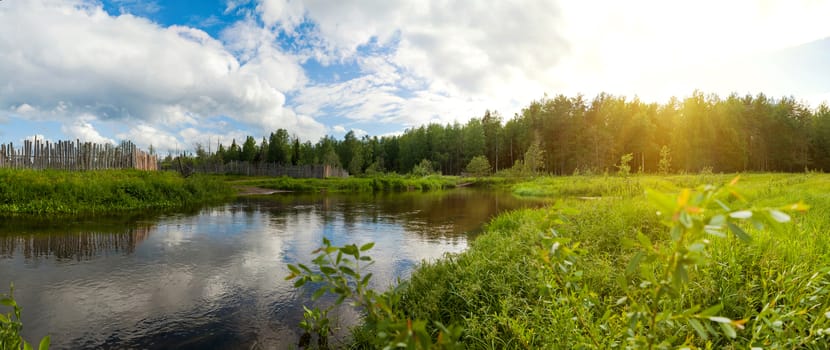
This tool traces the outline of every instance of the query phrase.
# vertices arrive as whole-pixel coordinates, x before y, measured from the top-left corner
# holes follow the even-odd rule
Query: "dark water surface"
[[[16,298],[23,307],[24,337],[33,342],[50,333],[54,349],[192,348],[197,349],[292,348],[298,338],[303,303],[309,304],[310,290],[296,290],[284,278],[288,273],[286,263],[309,262],[324,235],[336,244],[377,242],[370,254],[377,261],[372,268],[374,288],[384,289],[399,277],[405,278],[420,261],[439,258],[446,252],[462,252],[467,246],[468,238],[495,214],[507,210],[540,204],[517,199],[508,194],[461,189],[436,193],[411,193],[380,195],[303,195],[285,194],[261,198],[246,198],[227,205],[174,215],[150,214],[108,218],[26,220],[4,219],[0,223],[0,293],[7,293],[8,283],[14,281]],[[353,323],[356,313],[342,307],[338,316],[342,325]]]

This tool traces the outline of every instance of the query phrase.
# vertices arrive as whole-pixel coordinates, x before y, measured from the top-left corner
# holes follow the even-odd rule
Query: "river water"
[[[0,224],[0,293],[6,294],[9,282],[14,282],[16,299],[23,308],[24,337],[35,344],[43,336],[50,333],[53,349],[191,348],[196,349],[294,348],[301,332],[297,325],[302,318],[302,304],[310,304],[310,290],[293,288],[291,281],[285,281],[288,263],[308,263],[324,236],[339,244],[377,242],[369,253],[376,262],[371,268],[374,288],[385,289],[398,278],[405,278],[420,261],[440,258],[444,253],[462,252],[484,223],[499,212],[540,204],[516,199],[509,194],[460,189],[440,192],[363,195],[312,195],[282,194],[261,198],[242,198],[226,205],[173,214],[133,214],[112,218],[86,218],[26,220],[4,219]],[[342,334],[358,313],[343,306],[335,315]]]

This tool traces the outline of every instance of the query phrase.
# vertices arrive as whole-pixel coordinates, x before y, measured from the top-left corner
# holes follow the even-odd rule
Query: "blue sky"
[[[825,63],[830,56],[830,28],[822,16],[830,11],[830,2],[802,1],[629,1],[597,0],[584,2],[539,0],[457,2],[360,0],[352,2],[265,0],[147,1],[131,0],[5,0],[0,3],[0,32],[13,34],[0,38],[0,140],[18,143],[25,138],[80,139],[97,142],[115,142],[126,139],[164,151],[190,149],[196,144],[226,143],[250,135],[260,138],[279,128],[312,142],[327,134],[342,137],[349,129],[360,135],[387,135],[427,123],[465,122],[489,109],[508,117],[544,94],[584,94],[590,97],[601,91],[660,102],[671,96],[685,97],[696,89],[725,95],[729,92],[794,96],[813,106],[830,98],[829,69]]]

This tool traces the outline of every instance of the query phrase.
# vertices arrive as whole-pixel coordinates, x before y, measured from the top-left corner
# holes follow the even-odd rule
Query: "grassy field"
[[[743,174],[736,186],[720,190],[722,197],[708,197],[714,189],[699,187],[699,192],[683,192],[682,188],[728,183],[736,175],[717,175],[541,178],[512,185],[516,196],[554,196],[561,199],[556,206],[505,213],[492,221],[466,252],[420,266],[407,281],[392,291],[393,308],[400,318],[437,321],[445,325],[461,325],[465,329],[461,339],[464,348],[727,348],[828,348],[830,332],[830,176],[822,174]],[[713,217],[707,213],[727,208],[725,217],[737,227],[722,231],[711,228],[725,216]],[[774,208],[801,201],[812,207],[806,212],[785,213]],[[678,208],[673,216],[657,215],[661,205]],[[698,208],[688,203],[718,198],[710,207]],[[372,337],[364,331],[355,331],[357,342]],[[646,197],[645,189],[656,190]]]
[[[67,214],[93,214],[127,210],[158,209],[181,207],[221,201],[235,196],[232,188],[219,179],[202,176],[195,176],[184,178],[174,172],[151,172],[128,170],[114,170],[79,172],[0,169],[0,215]]]

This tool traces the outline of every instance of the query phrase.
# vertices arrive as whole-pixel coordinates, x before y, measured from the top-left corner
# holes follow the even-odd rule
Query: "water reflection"
[[[128,254],[134,252],[136,245],[147,238],[152,230],[152,225],[128,229],[123,233],[101,232],[81,232],[65,234],[56,233],[48,234],[38,234],[7,236],[0,237],[0,257],[11,257],[14,252],[20,252],[25,259],[52,258],[59,260],[73,259],[78,260],[85,260],[92,259],[98,256],[110,254]]]
[[[307,262],[324,235],[337,244],[377,242],[372,254],[377,262],[373,268],[375,288],[384,288],[398,277],[405,277],[418,262],[467,248],[467,232],[475,230],[498,211],[529,205],[507,196],[464,190],[439,193],[412,193],[393,195],[289,195],[242,199],[232,204],[191,213],[150,217],[133,217],[116,222],[80,220],[78,224],[56,222],[0,224],[0,285],[14,280],[19,301],[24,307],[25,336],[33,340],[49,333],[56,348],[291,348],[299,336],[296,326],[302,315],[301,304],[308,301],[309,290],[296,290],[285,280],[287,263]],[[346,321],[354,318],[354,312],[339,316]]]

